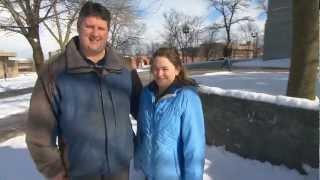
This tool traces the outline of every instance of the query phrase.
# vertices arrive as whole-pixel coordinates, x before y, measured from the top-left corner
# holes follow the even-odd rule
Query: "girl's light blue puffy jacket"
[[[156,97],[155,92],[156,86],[153,81],[149,86],[145,87],[141,96],[140,101],[137,136],[135,150],[135,168],[140,169],[144,172],[149,180],[202,180],[205,154],[205,136],[202,106],[200,99],[194,87],[184,86],[174,84],[168,89],[168,93],[156,101]]]

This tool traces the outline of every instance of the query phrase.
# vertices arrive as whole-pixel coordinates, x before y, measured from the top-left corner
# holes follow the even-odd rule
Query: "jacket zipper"
[[[154,118],[156,114],[156,108],[157,110],[156,106],[157,107],[159,101],[155,102],[155,97],[153,96],[152,104],[153,112],[151,124],[151,132],[153,132],[154,128]],[[151,167],[151,162],[154,162],[154,155],[153,157],[154,152],[154,148],[155,144],[154,140],[153,133],[149,133],[151,134],[151,151],[150,153],[151,161],[148,162],[148,167]],[[150,177],[151,179],[154,177]],[[151,176],[153,173],[152,171]]]
[[[152,100],[153,102],[152,101],[153,112],[151,124],[151,130],[154,130],[154,126],[156,125],[154,125],[155,121],[154,123],[154,118],[156,115],[156,111],[158,106],[161,100],[162,102],[165,99],[169,98],[173,96],[175,96],[175,94],[169,94],[167,95],[166,95],[162,97],[156,102],[155,101],[155,97],[153,96],[154,99]],[[155,143],[154,140],[152,132],[151,134],[151,144],[152,142],[151,149],[151,153],[150,155],[152,159],[151,158],[151,162],[155,161],[153,160],[154,156],[153,157]],[[148,162],[149,164],[151,163],[149,162]],[[151,174],[153,174],[152,172]],[[151,178],[152,180],[152,177]]]
[[[153,131],[155,126],[154,123],[155,125],[154,119],[156,115],[156,111],[158,106],[160,102],[161,101],[163,100],[171,97],[175,95],[167,95],[162,97],[156,102],[155,101],[155,97],[153,96],[152,104],[153,110],[153,114],[151,124],[151,130]],[[152,147],[150,157],[151,155],[151,159],[152,157],[151,161],[147,163],[150,165],[147,166],[151,167],[150,164],[150,162],[155,162],[154,161],[154,157],[153,155],[155,147],[155,142],[153,136],[152,132],[151,135]],[[154,177],[150,177],[151,179]],[[152,172],[151,174],[153,174]]]
[[[114,118],[114,123],[116,129],[117,127],[117,118],[115,108],[116,107],[115,104],[112,94],[110,90],[108,90],[108,94],[109,94],[112,105],[113,112]]]
[[[108,138],[107,131],[106,118],[104,108],[104,103],[102,89],[102,78],[97,74],[95,75],[97,76],[99,83],[98,82],[99,86],[99,91],[101,103],[102,109],[102,113],[104,122],[105,130],[105,149],[106,159],[106,163],[105,161],[108,171],[109,172],[110,172],[110,168],[108,154]]]

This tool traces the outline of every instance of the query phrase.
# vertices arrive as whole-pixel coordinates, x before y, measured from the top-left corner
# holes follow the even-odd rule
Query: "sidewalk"
[[[28,112],[22,112],[24,113],[20,113],[8,116],[4,118],[0,119],[0,143],[5,141],[18,135],[24,133],[26,127],[27,113]]]
[[[33,87],[29,87],[27,88],[12,90],[8,91],[0,92],[0,99],[9,98],[9,97],[13,97],[26,94],[31,93],[33,89]]]

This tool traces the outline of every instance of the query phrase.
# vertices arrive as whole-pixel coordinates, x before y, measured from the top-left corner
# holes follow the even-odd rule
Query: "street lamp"
[[[186,51],[188,38],[187,35],[189,33],[190,29],[188,25],[186,24],[184,25],[182,30],[185,35],[185,45],[182,52],[183,56],[183,61],[187,59],[187,57],[186,52],[188,51]]]
[[[253,49],[254,47],[253,52],[253,57],[256,58],[258,54],[257,50],[258,46],[258,32],[252,32],[251,35],[252,38],[256,40],[252,43],[254,43]]]

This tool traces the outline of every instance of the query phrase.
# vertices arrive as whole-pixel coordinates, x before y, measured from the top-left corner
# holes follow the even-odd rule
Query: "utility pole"
[[[187,53],[187,49],[188,43],[187,45],[188,41],[188,34],[190,30],[189,26],[186,24],[183,26],[183,30],[182,28],[184,35],[185,33],[185,47],[183,48],[184,50],[182,51],[183,57],[183,62],[186,63],[187,63],[187,55],[186,51]]]

